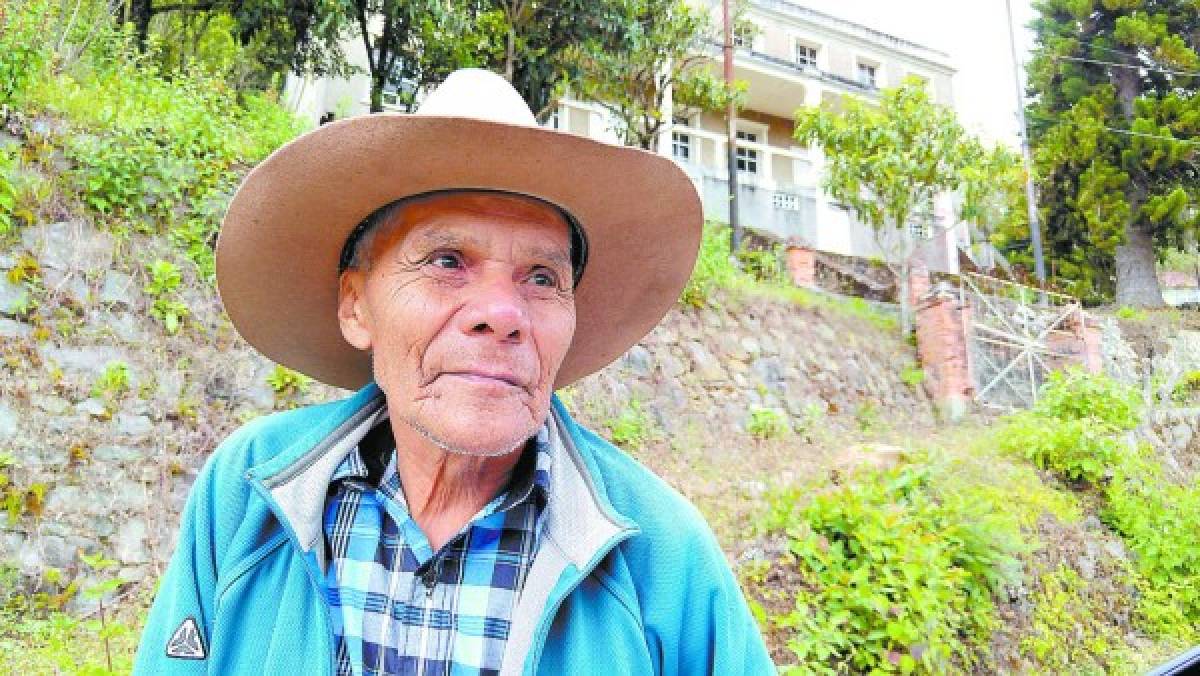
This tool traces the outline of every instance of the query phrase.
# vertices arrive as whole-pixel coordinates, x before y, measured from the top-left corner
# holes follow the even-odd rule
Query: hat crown
[[[528,105],[512,85],[500,75],[483,69],[468,68],[454,71],[436,88],[429,93],[414,114],[420,116],[461,117],[521,126],[537,127],[536,119]]]

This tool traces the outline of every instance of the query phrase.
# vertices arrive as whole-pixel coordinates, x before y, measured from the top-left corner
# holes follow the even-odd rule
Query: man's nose
[[[521,342],[529,333],[529,320],[525,299],[521,296],[518,282],[514,280],[510,270],[489,270],[466,289],[470,297],[460,318],[462,330],[471,335],[491,336],[504,342]]]

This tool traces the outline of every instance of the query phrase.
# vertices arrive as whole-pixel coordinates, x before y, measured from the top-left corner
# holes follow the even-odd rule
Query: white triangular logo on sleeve
[[[180,625],[171,636],[166,648],[166,655],[173,658],[202,660],[207,657],[197,624],[193,617],[188,617]]]

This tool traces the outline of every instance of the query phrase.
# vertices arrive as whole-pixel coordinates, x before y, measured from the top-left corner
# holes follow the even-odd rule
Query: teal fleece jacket
[[[543,538],[515,610],[501,674],[757,675],[775,673],[759,631],[715,538],[692,505],[637,462],[571,419],[556,397],[552,406],[551,440],[554,457]],[[185,507],[177,544],[142,634],[135,674],[333,674],[333,640],[329,614],[321,586],[325,564],[321,516],[329,478],[337,464],[387,411],[381,391],[372,383],[348,399],[264,417],[239,429],[212,455],[199,475]]]

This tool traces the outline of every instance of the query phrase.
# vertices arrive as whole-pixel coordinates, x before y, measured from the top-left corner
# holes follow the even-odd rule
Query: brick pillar
[[[909,271],[909,294],[910,306],[915,308],[920,301],[929,291],[931,287],[931,279],[929,271],[926,265],[922,262],[914,261]]]
[[[814,250],[804,247],[792,245],[787,247],[786,254],[787,266],[792,282],[797,286],[807,288],[816,288],[816,254]]]
[[[1082,324],[1082,335],[1084,367],[1091,373],[1098,374],[1103,372],[1102,329],[1091,315],[1084,314]]]
[[[926,375],[926,388],[941,413],[950,420],[957,420],[965,414],[974,396],[974,386],[971,374],[964,327],[969,318],[967,309],[960,306],[957,295],[947,292],[938,292],[924,297],[916,307],[916,325],[918,353]]]

